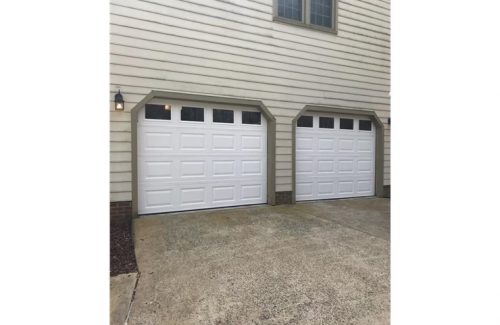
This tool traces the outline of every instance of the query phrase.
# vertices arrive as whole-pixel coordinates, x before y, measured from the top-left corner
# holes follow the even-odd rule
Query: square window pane
[[[300,127],[313,127],[313,117],[311,116],[302,116],[298,119],[297,124],[297,126]]]
[[[334,118],[326,117],[320,117],[319,120],[319,127],[322,128],[328,128],[333,129],[334,127]]]
[[[213,122],[226,123],[234,123],[234,112],[231,110],[213,109]]]
[[[145,107],[145,118],[148,119],[153,119],[170,120],[171,118],[171,110],[169,109],[165,109],[166,105],[146,104]]]
[[[333,0],[311,0],[310,5],[311,10],[310,15],[310,20],[311,24],[322,26],[330,28],[332,27],[332,10]]]
[[[359,130],[371,131],[372,129],[372,125],[370,120],[359,120]]]
[[[259,112],[253,112],[243,111],[242,114],[242,124],[255,124],[260,125],[261,123],[261,113]]]
[[[340,129],[348,129],[352,130],[353,128],[353,119],[347,119],[341,118],[340,121]]]
[[[204,121],[204,110],[203,108],[193,107],[182,107],[181,114],[181,120],[186,121]]]
[[[286,18],[295,20],[302,21],[302,0],[279,0],[278,3],[278,16]]]

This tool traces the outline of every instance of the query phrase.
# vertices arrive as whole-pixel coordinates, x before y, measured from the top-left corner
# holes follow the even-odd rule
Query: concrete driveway
[[[294,205],[262,206],[162,215],[134,220],[136,252],[140,275],[127,324],[341,324],[389,324],[389,224],[389,200],[376,198],[356,199],[301,203]]]

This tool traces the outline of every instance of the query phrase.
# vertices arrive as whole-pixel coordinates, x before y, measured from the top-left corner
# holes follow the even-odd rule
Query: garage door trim
[[[376,112],[371,110],[350,109],[337,107],[325,106],[306,105],[295,117],[292,122],[292,203],[296,204],[296,127],[297,121],[301,116],[307,112],[345,114],[359,116],[365,116],[370,117],[376,128],[375,161],[375,195],[379,197],[383,197],[383,183],[384,161],[384,127]]]
[[[213,96],[201,94],[163,91],[153,90],[131,109],[132,163],[132,218],[138,218],[138,163],[137,159],[138,145],[137,141],[138,133],[137,126],[139,110],[153,99],[182,100],[187,101],[201,102],[211,104],[225,104],[243,106],[249,106],[258,109],[263,114],[267,121],[267,200],[268,204],[275,205],[275,151],[276,119],[262,102],[257,100],[219,96]]]

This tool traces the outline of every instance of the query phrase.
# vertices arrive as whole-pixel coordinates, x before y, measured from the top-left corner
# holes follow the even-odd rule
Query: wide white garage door
[[[367,196],[373,196],[375,192],[375,127],[368,117],[358,117],[324,113],[306,113],[297,120],[296,137],[296,201]]]
[[[166,109],[165,103],[149,104],[138,114],[138,136],[138,206],[139,214],[155,213],[263,203],[267,203],[267,141],[266,137],[267,129],[266,119],[257,109],[207,105],[196,103],[171,103],[170,109]]]

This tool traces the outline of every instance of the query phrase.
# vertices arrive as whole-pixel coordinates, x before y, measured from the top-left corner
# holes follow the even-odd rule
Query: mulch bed
[[[132,233],[131,220],[119,220],[117,221],[111,221],[110,228],[110,275],[113,276],[126,273],[136,272],[138,271],[136,261]]]

